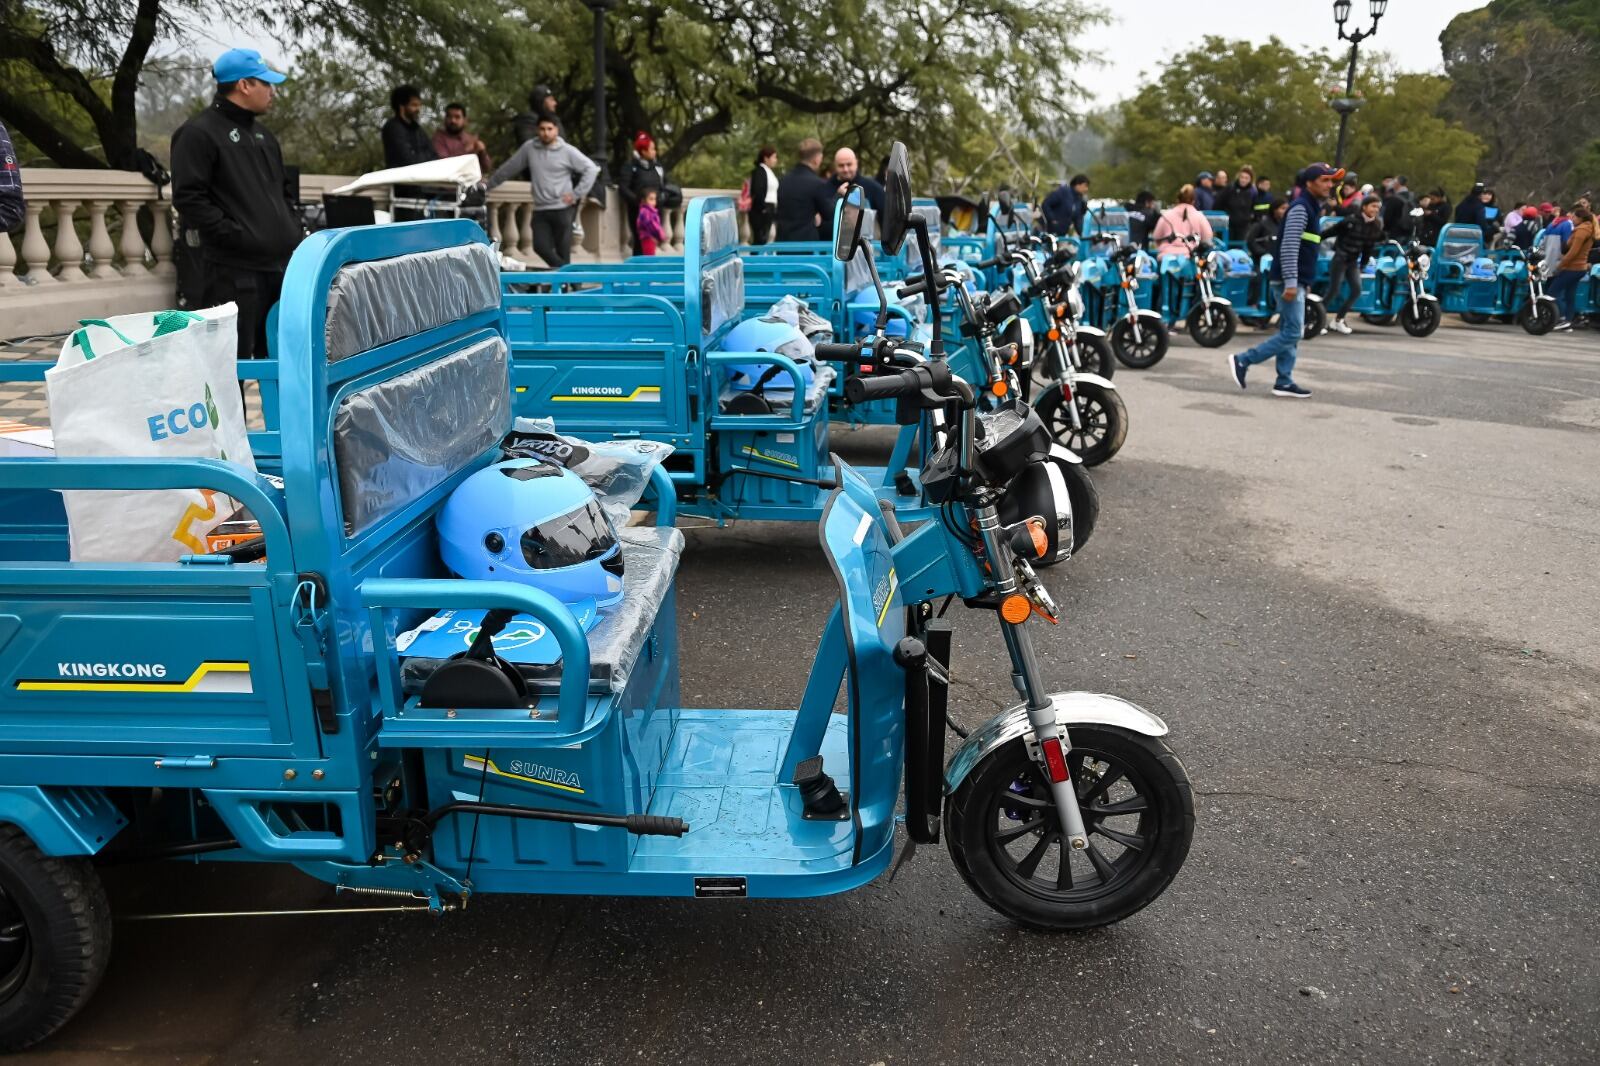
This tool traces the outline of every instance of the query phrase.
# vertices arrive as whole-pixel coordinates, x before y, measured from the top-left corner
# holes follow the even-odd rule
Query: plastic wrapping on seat
[[[701,221],[701,253],[704,258],[715,252],[737,245],[739,241],[737,214],[733,206],[722,209],[704,212]]]
[[[339,270],[329,288],[325,327],[327,357],[330,363],[500,305],[499,266],[493,249],[488,244],[470,244],[347,265]]]
[[[448,478],[499,442],[511,423],[509,351],[498,335],[453,352],[430,363],[351,394],[341,402],[334,419],[334,448],[347,534],[354,534]]]
[[[702,330],[708,336],[725,323],[738,317],[743,313],[745,295],[743,261],[735,256],[702,274]]]
[[[597,497],[603,510],[616,529],[626,527],[632,509],[640,502],[650,484],[653,472],[674,450],[670,444],[644,439],[630,439],[594,442],[558,434],[553,418],[518,418],[502,443],[502,459],[535,458],[567,468],[584,480]]]
[[[912,206],[912,215],[926,220],[932,253],[931,260],[938,262],[942,239],[942,216],[937,204],[921,204]],[[907,235],[901,253],[903,262],[908,274],[920,273],[923,265],[919,248],[919,238],[915,232],[908,229]]]
[[[624,596],[619,603],[602,611],[597,626],[587,634],[591,658],[590,691],[597,694],[622,693],[655,625],[662,605],[671,589],[684,544],[683,534],[672,527],[628,527],[618,530],[624,566]],[[402,689],[408,695],[419,695],[425,681],[445,660],[413,656],[401,662]],[[560,686],[561,664],[546,665],[518,664],[523,677],[534,691],[554,691]]]
[[[871,271],[866,256],[858,253],[845,264],[846,291],[853,291],[871,286]],[[870,207],[862,210],[861,238],[871,243],[877,236],[876,214]]]

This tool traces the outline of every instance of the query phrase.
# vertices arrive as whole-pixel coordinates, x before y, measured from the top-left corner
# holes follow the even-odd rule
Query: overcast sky
[[[1103,61],[1104,66],[1084,69],[1079,78],[1094,94],[1096,107],[1132,95],[1146,76],[1154,74],[1160,62],[1190,47],[1207,34],[1262,43],[1274,35],[1295,47],[1349,48],[1338,40],[1330,0],[1143,0],[1103,5],[1113,10],[1113,24],[1091,30],[1083,43],[1087,51]],[[1485,6],[1488,0],[1392,0],[1369,47],[1389,52],[1403,70],[1428,71],[1441,66],[1438,35],[1456,14]],[[1371,24],[1367,1],[1355,0],[1347,29],[1367,29]]]
[[[1112,0],[1092,0],[1113,11],[1111,24],[1088,31],[1082,43],[1086,51],[1102,60],[1101,66],[1084,68],[1079,78],[1094,94],[1093,106],[1105,105],[1133,94],[1146,76],[1153,74],[1162,61],[1196,43],[1204,34],[1262,42],[1275,35],[1295,47],[1339,47],[1330,0]],[[1440,66],[1438,35],[1456,14],[1484,6],[1487,0],[1392,0],[1370,47],[1389,53],[1405,71],[1426,71]],[[197,34],[202,52],[218,51],[232,44],[258,48],[270,62],[281,68],[288,58],[283,45],[260,36],[236,34],[224,27],[207,27]],[[1355,0],[1349,29],[1370,26],[1367,0]]]

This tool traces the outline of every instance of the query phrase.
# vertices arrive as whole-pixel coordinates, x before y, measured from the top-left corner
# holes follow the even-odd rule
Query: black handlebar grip
[[[854,404],[876,399],[893,398],[914,393],[920,390],[921,384],[914,370],[899,373],[879,375],[875,377],[856,377],[847,379],[845,383],[845,395],[848,402]]]
[[[925,293],[927,286],[925,277],[919,276],[899,287],[896,291],[898,297],[903,299]]]
[[[815,355],[819,359],[831,362],[854,362],[860,358],[863,346],[858,344],[832,343],[819,343],[814,346]]]
[[[681,819],[673,817],[650,815],[631,814],[626,816],[626,831],[636,835],[657,835],[681,837],[688,831],[689,825]]]
[[[980,262],[976,265],[980,269],[990,269],[1000,264],[1005,256],[1002,254]]]

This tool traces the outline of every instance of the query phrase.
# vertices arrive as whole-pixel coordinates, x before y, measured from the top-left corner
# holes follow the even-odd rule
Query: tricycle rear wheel
[[[0,825],[0,1053],[14,1052],[36,1044],[64,1025],[89,999],[104,974],[111,945],[111,913],[101,883],[87,859],[47,857],[17,825]]]
[[[1160,739],[1104,725],[1068,725],[1072,747],[1067,760],[1089,835],[1089,849],[1075,853],[1068,848],[1043,772],[1019,739],[994,750],[975,766],[945,806],[946,844],[959,872],[981,900],[1019,924],[1046,931],[1084,930],[1120,921],[1148,905],[1166,889],[1184,863],[1192,837],[1194,816],[1192,790],[1180,760]]]

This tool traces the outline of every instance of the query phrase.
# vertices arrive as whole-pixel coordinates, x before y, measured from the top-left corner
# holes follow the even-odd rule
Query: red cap
[[[640,131],[636,136],[634,142],[634,146],[637,151],[642,151],[653,145],[653,141],[647,132]]]
[[[1547,214],[1553,212],[1556,206],[1552,203],[1547,201],[1540,204],[1538,207],[1539,212]]]

